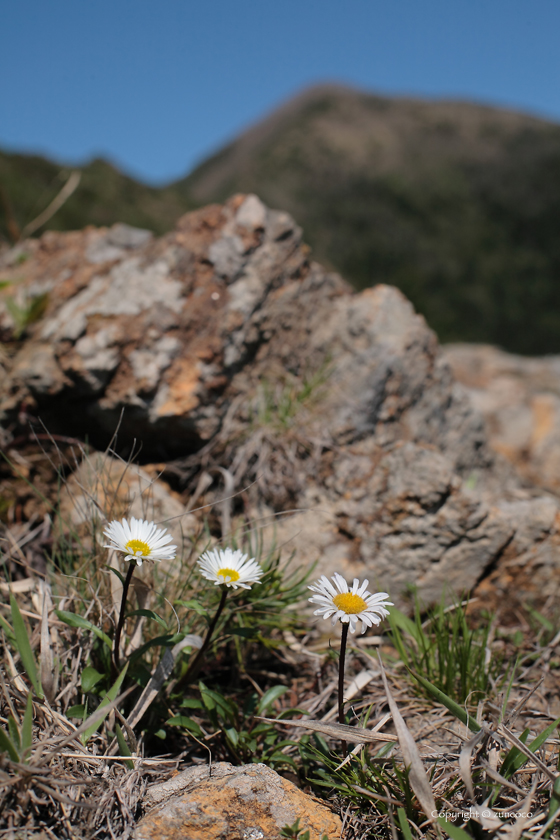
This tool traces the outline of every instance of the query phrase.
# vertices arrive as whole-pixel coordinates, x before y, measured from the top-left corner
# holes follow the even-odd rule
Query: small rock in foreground
[[[257,764],[235,767],[225,761],[212,765],[210,777],[207,767],[193,767],[163,784],[147,790],[146,804],[160,803],[137,824],[133,840],[276,840],[284,826],[293,824],[299,816],[301,829],[310,831],[311,840],[320,840],[325,833],[330,840],[340,839],[342,827],[340,819],[325,806],[316,801],[264,764]]]

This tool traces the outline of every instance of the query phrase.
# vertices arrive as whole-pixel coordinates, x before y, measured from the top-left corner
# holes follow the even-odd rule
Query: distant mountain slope
[[[195,169],[188,177],[158,190],[138,183],[102,160],[84,166],[81,186],[46,227],[65,229],[123,221],[160,233],[171,228],[179,215],[193,207],[226,198],[234,192],[256,192],[270,206],[289,210],[303,227],[316,259],[336,269],[359,288],[383,281],[400,287],[443,340],[487,341],[527,355],[560,351],[560,126],[531,116],[463,102],[436,102],[376,96],[337,86],[320,86],[295,97]],[[0,184],[11,200],[20,227],[41,211],[61,186],[60,167],[41,158],[0,153]],[[0,200],[0,235],[7,236],[6,217]]]
[[[282,107],[197,168],[178,187],[197,202],[220,201],[235,191],[256,191],[267,204],[289,210],[301,224],[316,258],[336,268],[359,288],[383,281],[399,286],[425,316],[442,340],[488,341],[522,353],[560,352],[560,126],[530,116],[462,102],[430,102],[374,96],[338,86],[313,88]]]
[[[161,189],[149,187],[123,174],[104,160],[96,159],[81,168],[82,175],[79,187],[47,224],[46,228],[60,230],[79,229],[89,224],[101,226],[120,221],[162,233],[172,228],[178,216],[192,208],[192,203],[185,199],[184,191],[179,192],[172,186]],[[0,238],[9,239],[6,200],[10,203],[13,216],[20,230],[41,212],[59,192],[71,172],[71,168],[65,168],[40,156],[0,152]]]

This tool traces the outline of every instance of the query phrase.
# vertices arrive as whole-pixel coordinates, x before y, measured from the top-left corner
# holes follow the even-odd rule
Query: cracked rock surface
[[[487,345],[450,344],[443,347],[444,357],[450,365],[457,379],[463,386],[473,405],[485,418],[491,446],[513,463],[520,476],[528,482],[545,487],[556,494],[560,493],[560,356],[552,355],[540,358],[521,357]]]
[[[319,561],[317,572],[364,576],[402,605],[412,584],[427,601],[437,600],[444,591],[468,592],[491,576],[500,592],[553,593],[559,588],[558,505],[552,496],[522,482],[507,461],[490,447],[484,418],[463,386],[457,383],[432,331],[399,291],[383,284],[357,294],[337,275],[312,262],[300,229],[288,214],[266,208],[256,195],[237,195],[223,205],[213,205],[182,217],[172,232],[158,239],[124,225],[66,233],[49,232],[0,255],[0,332],[10,350],[1,357],[0,423],[14,436],[38,415],[50,431],[86,437],[99,448],[105,447],[119,424],[119,445],[126,456],[134,440],[141,441],[143,462],[158,461],[194,507],[213,503],[238,491],[223,528],[271,522],[266,539],[284,546],[300,565]],[[13,302],[24,312],[42,295],[40,317],[28,320],[22,340],[17,339]]]
[[[133,836],[135,840],[276,840],[286,825],[291,825],[299,818],[302,831],[309,830],[312,838],[320,838],[325,834],[332,840],[341,837],[342,825],[340,819],[325,806],[265,765],[257,764],[235,767],[226,762],[213,763],[210,777],[208,767],[190,768],[157,788],[148,789],[145,802],[156,805],[137,825]]]

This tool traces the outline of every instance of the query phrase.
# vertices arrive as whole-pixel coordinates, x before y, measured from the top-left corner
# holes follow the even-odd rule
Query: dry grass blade
[[[42,601],[41,635],[40,640],[40,678],[42,686],[49,703],[53,702],[56,695],[56,678],[49,623],[49,614],[52,607],[51,590],[49,584],[41,580],[39,584]]]
[[[12,685],[21,693],[25,695],[28,691],[26,683],[20,675],[18,671],[11,653],[6,647],[5,654],[9,670],[12,676]]]
[[[363,743],[356,744],[356,746],[336,768],[334,772],[337,772],[347,764],[351,761],[352,757],[356,755],[360,752],[364,745]],[[390,712],[378,721],[378,722],[371,730],[372,734],[378,732],[391,718]]]
[[[535,779],[530,791],[519,809],[519,818],[515,820],[514,824],[507,827],[507,834],[504,840],[519,840],[525,828],[532,818],[528,816],[522,816],[523,814],[527,815],[531,812],[531,808],[538,782],[539,780]]]
[[[493,769],[488,763],[482,760],[480,763],[488,777],[495,781],[500,783],[503,786],[521,795],[524,795],[525,791],[511,781],[506,779],[498,771]]]
[[[428,777],[425,771],[419,751],[413,737],[405,723],[390,690],[381,658],[378,652],[379,664],[387,698],[405,763],[409,768],[409,778],[411,786],[419,801],[422,808],[428,819],[433,819],[432,814],[437,810],[435,801]]]
[[[35,786],[55,799],[59,802],[75,807],[83,808],[92,810],[95,809],[95,805],[78,800],[74,800],[55,790],[51,787],[36,781]]]
[[[389,796],[385,796],[378,794],[366,789],[359,786],[353,786],[353,789],[365,796],[372,799],[377,800],[399,807],[407,807],[401,801],[396,800]]]
[[[470,818],[481,825],[486,831],[495,831],[501,829],[504,825],[504,824],[498,815],[492,809],[488,807],[488,800],[481,804],[483,805],[472,806],[469,808]]]
[[[521,699],[509,714],[503,722],[506,726],[510,727],[534,693],[540,688],[544,681],[542,677],[534,687],[523,697]]]
[[[459,758],[459,767],[461,776],[466,788],[471,801],[475,803],[475,797],[474,788],[472,780],[471,767],[471,761],[473,750],[480,742],[484,738],[485,734],[484,730],[480,730],[475,736],[465,743],[462,746]]]
[[[48,753],[41,759],[40,764],[44,764],[56,756],[63,747],[75,740],[81,735],[88,730],[89,727],[105,718],[110,711],[122,702],[137,686],[132,686],[108,704],[99,708],[94,712],[76,729],[72,733],[61,740],[57,741],[56,749]],[[56,739],[48,739],[51,743]]]
[[[344,740],[352,742],[373,743],[381,741],[390,742],[397,742],[397,737],[392,735],[380,733],[375,733],[370,730],[336,723],[325,723],[321,721],[309,720],[281,720],[264,717],[256,717],[256,719],[271,723],[316,731],[338,740]]]
[[[64,204],[70,197],[77,188],[81,179],[81,172],[75,169],[70,175],[68,179],[60,191],[45,209],[34,219],[25,226],[21,232],[20,238],[24,239],[30,236],[50,219]]]

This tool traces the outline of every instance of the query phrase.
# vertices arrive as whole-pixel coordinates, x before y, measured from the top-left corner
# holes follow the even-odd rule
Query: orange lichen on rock
[[[312,840],[319,840],[325,833],[330,840],[340,839],[342,828],[341,820],[323,804],[305,793],[264,764],[255,764],[238,767],[222,762],[211,766],[212,775],[208,778],[208,768],[194,767],[167,783],[171,791],[186,787],[186,792],[172,796],[142,819],[135,829],[134,840],[245,840],[279,840],[282,828],[295,822],[299,816],[301,831],[309,830]],[[150,790],[146,801],[150,802]]]

